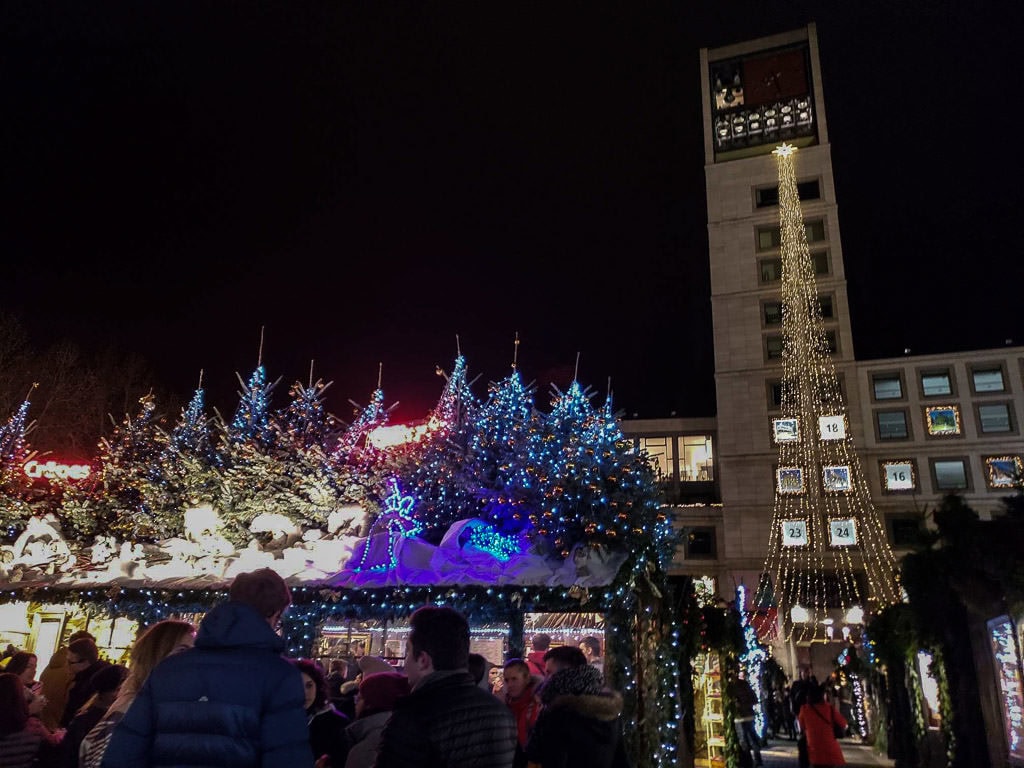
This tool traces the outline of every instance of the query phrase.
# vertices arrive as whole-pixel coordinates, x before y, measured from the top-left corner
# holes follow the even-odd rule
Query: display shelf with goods
[[[695,708],[700,713],[701,727],[698,732],[704,740],[695,742],[695,765],[707,768],[720,768],[725,766],[725,753],[727,745],[725,734],[725,719],[722,695],[721,672],[718,653],[713,651],[700,654],[694,661],[695,676],[694,687],[697,698]]]

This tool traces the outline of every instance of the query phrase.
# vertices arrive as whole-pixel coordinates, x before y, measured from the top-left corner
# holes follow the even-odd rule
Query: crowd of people
[[[762,692],[767,733],[775,737],[784,736],[797,742],[798,768],[831,768],[846,764],[838,738],[849,733],[849,723],[838,707],[828,698],[829,686],[820,684],[808,665],[800,666],[797,679],[787,686],[776,687]],[[740,746],[740,768],[754,768],[763,765],[761,751],[763,741],[755,729],[756,709],[759,697],[747,680],[742,669],[726,686],[726,694],[734,704],[734,722],[737,740]]]
[[[229,589],[228,600],[210,609],[197,627],[186,621],[164,620],[151,625],[135,639],[126,666],[102,660],[95,638],[87,632],[74,633],[54,654],[37,681],[37,656],[24,651],[12,652],[0,676],[0,765],[4,768],[109,768],[180,765],[345,768],[456,766],[487,768],[628,768],[622,733],[622,696],[604,685],[600,641],[585,637],[578,646],[554,644],[547,634],[533,635],[530,651],[497,665],[470,651],[469,625],[462,613],[448,607],[423,606],[412,613],[403,664],[361,654],[351,662],[333,659],[326,670],[317,660],[287,658],[279,625],[292,600],[288,586],[275,571],[265,568],[236,576]]]

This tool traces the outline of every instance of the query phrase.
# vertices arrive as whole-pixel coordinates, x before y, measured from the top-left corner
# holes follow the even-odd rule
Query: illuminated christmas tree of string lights
[[[772,437],[778,449],[774,512],[765,567],[777,597],[788,640],[831,639],[834,627],[830,609],[846,616],[859,607],[866,615],[898,600],[897,566],[853,446],[844,398],[830,353],[797,188],[793,147],[784,143],[774,151],[778,166],[782,275],[782,416],[772,420]]]

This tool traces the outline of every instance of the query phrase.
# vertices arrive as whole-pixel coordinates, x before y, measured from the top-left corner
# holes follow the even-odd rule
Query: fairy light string
[[[855,605],[870,613],[899,600],[896,561],[875,508],[854,446],[845,399],[831,354],[829,336],[824,324],[796,181],[794,146],[784,144],[773,151],[778,165],[782,279],[782,416],[773,420],[772,434],[778,450],[774,507],[764,571],[771,580],[788,641],[829,640],[836,630],[829,612],[838,609],[845,615]],[[858,580],[862,572],[866,578],[866,591]]]

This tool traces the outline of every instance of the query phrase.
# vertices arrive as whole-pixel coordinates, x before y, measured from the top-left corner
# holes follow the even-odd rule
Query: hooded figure
[[[619,693],[603,688],[601,674],[591,665],[562,668],[546,679],[540,691],[540,696],[543,707],[527,744],[526,752],[529,761],[544,766],[563,766],[567,768],[628,768],[621,730],[622,697]]]
[[[239,575],[232,584],[229,601],[212,608],[201,621],[193,648],[165,658],[151,673],[115,730],[102,761],[103,768],[172,765],[199,765],[226,768],[257,766],[311,767],[313,762],[309,741],[303,684],[299,671],[281,655],[286,643],[274,630],[290,601],[290,593],[279,575],[267,568]]]

